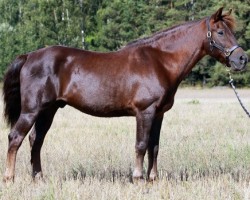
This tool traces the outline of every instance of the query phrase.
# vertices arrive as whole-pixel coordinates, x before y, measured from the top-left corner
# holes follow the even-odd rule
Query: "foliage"
[[[236,33],[239,43],[248,53],[250,58],[250,17],[250,5],[247,0],[225,0],[219,1],[211,0],[207,1],[187,0],[183,1],[179,0],[105,0],[21,0],[17,1],[9,0],[2,0],[0,3],[0,11],[1,15],[0,22],[0,80],[2,79],[5,69],[9,64],[17,55],[32,51],[50,45],[64,45],[98,51],[114,51],[124,46],[128,42],[138,38],[148,36],[155,32],[189,20],[195,20],[211,14],[223,5],[226,9],[233,8],[235,16],[238,22],[238,26]],[[183,83],[190,85],[200,84],[213,86],[219,84],[226,85],[227,81],[221,76],[226,72],[212,59],[207,57],[200,61]],[[236,76],[242,86],[249,86],[249,71]]]

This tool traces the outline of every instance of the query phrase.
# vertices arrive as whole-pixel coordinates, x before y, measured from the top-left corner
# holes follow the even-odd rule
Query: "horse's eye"
[[[219,30],[217,33],[221,36],[225,35],[224,34],[224,31],[223,30]]]

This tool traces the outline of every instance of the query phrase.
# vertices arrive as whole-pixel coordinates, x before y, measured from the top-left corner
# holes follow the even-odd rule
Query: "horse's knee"
[[[142,141],[141,141],[137,143],[135,147],[136,148],[136,152],[139,153],[144,154],[146,152],[148,144],[146,143],[148,142]]]

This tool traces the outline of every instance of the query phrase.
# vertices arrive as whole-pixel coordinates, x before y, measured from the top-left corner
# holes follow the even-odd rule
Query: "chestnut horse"
[[[29,137],[31,149],[31,160],[33,177],[42,176],[40,153],[45,136],[51,125],[56,111],[64,106],[69,105],[83,112],[94,116],[105,117],[136,116],[137,128],[135,147],[135,168],[133,174],[134,179],[143,179],[143,162],[146,151],[148,151],[148,161],[147,180],[153,180],[157,179],[157,159],[161,126],[164,114],[173,106],[175,93],[179,84],[199,60],[208,54],[237,72],[244,69],[248,59],[242,48],[238,46],[232,31],[235,24],[230,12],[222,13],[223,8],[221,8],[211,16],[197,21],[193,21],[164,30],[149,37],[135,41],[115,52],[104,53],[94,52],[60,46],[53,46],[37,50],[17,57],[10,66],[5,76],[3,89],[5,106],[5,117],[11,126],[11,130],[8,137],[9,141],[6,170],[3,181],[14,180],[15,165],[17,152],[23,140],[32,127],[33,128]]]

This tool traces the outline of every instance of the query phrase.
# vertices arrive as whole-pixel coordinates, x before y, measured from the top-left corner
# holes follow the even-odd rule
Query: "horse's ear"
[[[230,9],[227,13],[223,14],[223,16],[227,16],[231,15],[232,11],[232,9]]]
[[[220,21],[223,17],[222,15],[223,7],[220,8],[216,11],[217,12],[212,15],[212,20],[213,18],[214,22]]]

